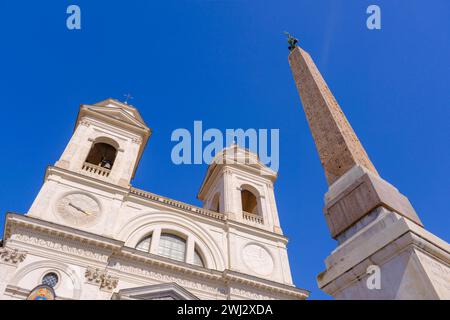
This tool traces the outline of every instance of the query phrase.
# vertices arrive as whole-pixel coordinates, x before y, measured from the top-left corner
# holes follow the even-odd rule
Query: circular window
[[[52,273],[48,273],[43,277],[42,282],[43,285],[46,285],[53,288],[54,287],[55,287],[59,280],[58,276],[56,273],[50,272]]]

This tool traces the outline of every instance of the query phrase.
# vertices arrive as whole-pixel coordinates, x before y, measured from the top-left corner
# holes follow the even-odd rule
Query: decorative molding
[[[16,265],[25,260],[27,253],[23,251],[20,251],[16,249],[2,248],[0,248],[0,261],[1,261],[7,264]]]
[[[91,249],[86,246],[81,246],[76,242],[72,240],[64,239],[64,241],[55,241],[58,239],[43,236],[33,233],[29,231],[23,231],[23,233],[14,233],[11,237],[11,239],[17,241],[50,249],[65,253],[72,254],[78,257],[88,258],[102,262],[107,262],[109,255],[107,254],[102,254],[98,252],[100,250]]]
[[[88,283],[99,286],[101,290],[102,289],[105,290],[110,291],[114,290],[117,286],[120,278],[111,276],[107,271],[96,268],[88,267],[85,272],[85,277]]]
[[[101,289],[105,289],[109,291],[110,291],[114,290],[117,286],[119,281],[119,278],[111,276],[112,275],[106,275],[103,280],[103,282],[101,286]]]
[[[130,194],[145,198],[149,200],[158,202],[187,212],[201,215],[219,220],[225,220],[225,216],[221,213],[210,210],[185,203],[165,197],[142,190],[138,189],[132,187],[130,190]]]
[[[175,283],[162,283],[164,284],[147,285],[131,288],[118,290],[120,291],[113,295],[112,300],[170,300],[199,300],[199,298],[184,288],[180,286]]]
[[[81,125],[88,127],[91,125],[91,121],[88,120],[84,118],[82,118],[79,123]]]
[[[94,284],[100,286],[103,280],[103,275],[104,277],[105,272],[100,270],[101,269],[95,269],[90,267],[86,269],[85,273],[85,277],[88,283]]]
[[[113,291],[117,288],[119,279],[132,279],[140,283],[157,283],[174,282],[182,286],[200,292],[208,293],[215,298],[225,299],[232,287],[242,288],[243,284],[247,290],[261,295],[276,298],[291,297],[295,299],[305,299],[309,293],[282,284],[256,277],[227,270],[222,271],[205,269],[173,262],[158,256],[148,256],[124,246],[122,242],[108,239],[81,231],[73,232],[71,228],[60,226],[52,225],[34,218],[9,214],[7,218],[5,233],[8,233],[12,244],[18,244],[21,250],[25,249],[28,254],[44,255],[49,259],[58,259],[58,254],[65,259],[77,259],[80,265],[90,266],[85,272],[85,282],[93,284],[105,291]],[[105,270],[101,265],[108,265]]]
[[[247,299],[262,300],[275,300],[275,297],[264,295],[253,292],[247,290],[230,287],[230,294],[233,295],[237,295],[241,297],[243,297]]]
[[[163,283],[172,282],[182,286],[208,292],[215,294],[224,295],[224,289],[217,286],[211,286],[199,281],[192,281],[184,278],[171,275],[161,272],[157,271],[153,268],[150,270],[144,267],[135,266],[129,265],[125,265],[116,260],[112,268],[118,271],[127,273],[142,277],[142,276],[153,279],[159,281]]]
[[[256,289],[259,292],[264,292],[269,295],[273,295],[276,299],[285,299],[288,297],[298,300],[298,299],[302,300],[307,298],[309,296],[309,292],[307,290],[296,288],[295,286],[286,284],[276,283],[270,280],[248,275],[233,271],[229,270],[225,270],[223,275],[224,279],[228,285],[232,288],[239,289],[235,287],[238,286],[242,289],[243,287],[248,288],[246,291]]]
[[[139,144],[143,143],[142,142],[142,139],[139,137],[133,137],[132,139],[132,143]]]
[[[31,290],[11,285],[7,285],[5,289],[4,294],[6,296],[12,297],[16,299],[26,300]],[[66,297],[56,296],[56,300],[79,300],[77,299],[68,298]]]

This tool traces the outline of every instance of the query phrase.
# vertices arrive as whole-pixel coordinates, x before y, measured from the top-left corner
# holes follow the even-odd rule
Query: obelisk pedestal
[[[332,235],[340,244],[325,260],[326,270],[317,277],[318,285],[322,290],[338,299],[450,299],[450,249],[447,243],[427,231],[421,225],[406,217],[415,213],[407,198],[401,194],[389,183],[362,167],[355,166],[330,186],[326,194],[324,212]],[[354,218],[356,222],[346,224]]]
[[[325,196],[324,214],[332,237],[337,240],[339,245],[325,260],[326,268],[317,278],[320,288],[337,299],[450,299],[450,248],[449,244],[425,230],[418,216],[408,199],[393,186],[381,178],[310,56],[307,52],[295,45],[296,41],[289,37],[290,50],[289,61],[314,141],[330,188]]]

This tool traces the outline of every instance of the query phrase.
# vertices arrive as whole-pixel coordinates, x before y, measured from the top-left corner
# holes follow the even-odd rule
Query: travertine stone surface
[[[426,231],[409,200],[392,185],[380,177],[308,53],[296,46],[289,55],[289,61],[309,124],[330,188],[325,195],[325,205],[324,212],[332,237],[339,241],[339,245],[325,261],[326,270],[317,276],[319,288],[338,299],[450,299],[450,249],[449,244]],[[378,276],[380,286],[375,288],[367,283]],[[369,272],[372,267],[379,271],[376,275]]]
[[[416,224],[393,212],[385,210],[379,212],[373,221],[338,246],[325,261],[327,269],[317,277],[319,288],[338,299],[450,299],[450,248],[448,244]],[[370,288],[367,284],[370,275],[368,271],[370,266],[379,266],[380,288]]]
[[[374,209],[380,207],[386,208],[395,212],[422,226],[422,223],[408,199],[403,195],[392,185],[378,176],[359,166],[356,166],[351,169],[335,183],[325,197],[325,201],[324,214],[332,237],[335,238],[352,226]]]
[[[56,273],[58,281],[54,288],[57,299],[155,299],[169,289],[175,297],[202,299],[306,299],[310,292],[294,287],[286,248],[288,239],[281,232],[274,192],[275,173],[259,161],[221,165],[211,164],[201,192],[204,208],[196,206],[132,187],[131,181],[151,130],[145,124],[136,108],[113,99],[108,99],[98,103],[81,106],[75,131],[57,164],[47,168],[43,185],[27,215],[7,214],[0,251],[0,299],[26,299],[33,288],[40,284],[47,273]],[[118,151],[110,169],[85,161],[96,142],[109,144]],[[181,238],[185,252],[183,261],[172,259],[159,253],[162,236],[167,234]],[[254,191],[258,215],[245,213],[240,193],[243,188]],[[222,156],[241,155],[257,160],[257,155],[235,145],[234,152],[221,151]],[[138,246],[150,234],[151,240],[146,250]],[[200,257],[201,263],[195,263],[195,256]],[[215,195],[220,196],[214,207]]]
[[[297,46],[289,55],[289,62],[292,70],[296,85],[300,95],[305,113],[311,130],[329,186],[355,165],[361,165],[377,175],[376,170],[341,109],[317,68],[309,54]]]

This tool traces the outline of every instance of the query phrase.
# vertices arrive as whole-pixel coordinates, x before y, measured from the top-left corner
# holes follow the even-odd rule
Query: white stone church
[[[59,160],[47,169],[42,187],[26,215],[10,213],[6,216],[3,238],[0,248],[0,299],[158,299],[307,299],[309,292],[293,285],[286,246],[288,241],[281,231],[274,193],[275,172],[260,163],[255,155],[234,145],[215,157],[226,161],[215,161],[209,167],[198,195],[203,204],[201,208],[132,187],[131,182],[151,132],[134,106],[112,99],[90,105],[81,105],[73,135]],[[236,155],[253,158],[252,165],[234,161]],[[45,288],[44,293],[35,292],[37,288]]]

